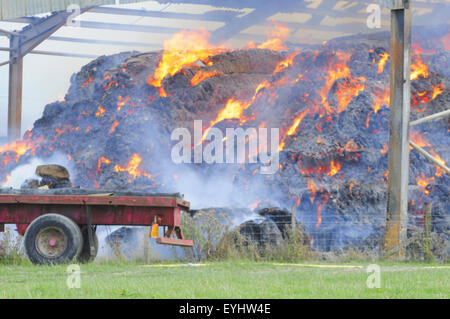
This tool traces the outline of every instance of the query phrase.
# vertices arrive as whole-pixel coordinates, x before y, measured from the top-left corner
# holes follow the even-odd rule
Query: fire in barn
[[[42,181],[25,181],[24,168],[35,164],[61,164],[70,171],[70,185],[56,190],[96,189],[100,192],[131,191],[151,193],[180,192],[191,202],[192,208],[188,213],[193,216],[204,210],[226,215],[239,232],[258,244],[279,245],[292,225],[301,229],[305,243],[312,251],[330,253],[354,249],[379,255],[386,218],[388,167],[388,121],[390,110],[389,68],[390,64],[389,34],[384,32],[338,38],[319,44],[293,45],[287,41],[290,30],[288,26],[276,22],[263,43],[250,42],[239,48],[216,45],[206,30],[181,31],[166,40],[162,51],[142,53],[128,52],[96,58],[71,77],[70,87],[63,100],[48,104],[42,115],[19,141],[0,145],[0,181],[3,194],[21,186],[24,192],[42,187]],[[411,148],[410,154],[408,218],[407,222],[408,254],[415,254],[417,243],[414,238],[424,228],[426,203],[431,203],[431,230],[434,254],[445,257],[449,255],[450,229],[449,174],[443,169],[450,158],[450,119],[444,118],[413,125],[410,131],[410,141],[428,152],[440,165],[428,160]],[[417,27],[413,33],[411,56],[411,121],[446,110],[450,103],[450,34],[446,27]],[[178,128],[190,133],[183,141],[188,147],[176,148],[181,139],[172,137]],[[276,167],[271,174],[261,174],[262,167],[276,161]],[[186,161],[173,161],[174,153],[184,157]],[[239,139],[244,142],[245,154],[236,144]],[[274,144],[271,133],[274,129],[279,133]],[[194,160],[199,149],[204,160]],[[214,160],[205,161],[205,152]],[[199,130],[194,127],[199,120],[202,124]],[[263,128],[268,130],[264,137],[260,133]],[[225,134],[232,128],[236,134]],[[44,187],[54,188],[56,183]]]

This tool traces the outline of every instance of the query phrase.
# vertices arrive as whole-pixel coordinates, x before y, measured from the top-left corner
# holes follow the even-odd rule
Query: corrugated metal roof
[[[78,4],[82,8],[83,8],[95,5],[116,4],[116,0],[0,0],[0,20],[11,19],[56,11],[66,10],[69,5],[74,4]],[[147,1],[149,0],[120,0],[119,3],[121,4],[141,2]]]

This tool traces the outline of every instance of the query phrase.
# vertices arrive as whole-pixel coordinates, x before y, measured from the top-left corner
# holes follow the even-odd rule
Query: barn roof
[[[141,2],[146,0],[119,0],[121,1],[113,0],[0,0],[0,20],[11,19],[39,14],[56,11],[65,10],[69,5],[73,4],[78,5],[83,8],[100,5],[114,4],[118,3],[123,4]]]

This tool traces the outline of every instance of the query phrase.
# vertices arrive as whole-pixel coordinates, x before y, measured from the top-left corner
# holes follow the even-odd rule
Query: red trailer
[[[181,212],[189,210],[190,203],[181,198],[180,194],[129,194],[123,195],[111,193],[105,194],[62,195],[46,194],[17,194],[0,194],[0,231],[4,231],[4,224],[16,224],[18,233],[24,236],[24,243],[25,253],[32,263],[38,264],[59,263],[71,260],[86,261],[92,260],[98,252],[98,241],[95,233],[97,225],[115,225],[152,226],[152,236],[156,238],[156,243],[192,247],[194,242],[184,239],[181,227]],[[160,225],[164,227],[164,233],[162,237],[158,237],[157,231]]]

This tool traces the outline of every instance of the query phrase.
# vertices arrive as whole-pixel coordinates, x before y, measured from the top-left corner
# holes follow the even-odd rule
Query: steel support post
[[[411,15],[409,1],[403,0],[403,8],[391,9],[391,33],[390,48],[391,52],[390,69],[390,105],[389,128],[389,144],[388,167],[389,176],[388,181],[386,225],[384,243],[384,252],[392,250],[396,247],[401,247],[395,252],[396,257],[404,257],[404,244],[406,240],[406,232],[408,200],[409,145],[409,126],[410,104],[410,55],[411,33]]]
[[[21,138],[22,93],[23,57],[29,53],[36,47],[65,24],[69,18],[73,16],[72,12],[61,11],[38,20],[19,32],[9,32],[10,42],[10,61],[9,77],[8,122],[8,139],[11,141]],[[79,13],[83,13],[93,7],[84,9]]]
[[[10,59],[9,70],[9,80],[8,103],[8,137],[10,141],[15,140],[20,138],[21,134],[21,127],[22,105],[22,86],[23,64],[23,59],[24,58],[20,57]],[[16,36],[12,36],[10,40],[11,44],[18,40]]]

